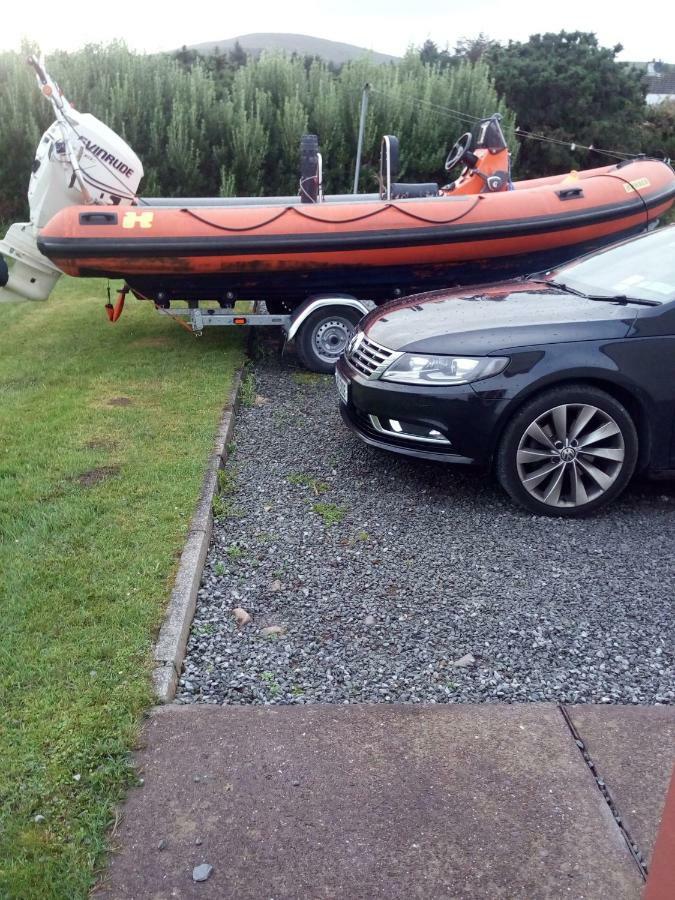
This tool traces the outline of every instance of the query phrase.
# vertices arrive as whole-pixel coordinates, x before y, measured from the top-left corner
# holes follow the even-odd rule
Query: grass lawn
[[[0,898],[85,898],[103,854],[116,803],[134,778],[128,759],[144,709],[152,702],[150,683],[151,651],[199,489],[219,414],[229,392],[233,373],[243,358],[241,335],[230,329],[212,329],[198,340],[132,297],[119,323],[109,324],[103,309],[104,282],[63,279],[48,304],[0,305]]]

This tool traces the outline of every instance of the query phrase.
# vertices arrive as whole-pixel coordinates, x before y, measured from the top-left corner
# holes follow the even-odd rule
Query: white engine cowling
[[[39,229],[45,225],[55,214],[66,206],[90,203],[101,204],[129,204],[134,200],[143,172],[142,162],[129,146],[114,132],[91,114],[77,112],[71,109],[67,113],[73,127],[71,145],[76,155],[82,181],[75,177],[60,123],[56,122],[46,131],[39,143],[32,169],[28,191],[31,223]]]
[[[59,210],[71,205],[129,205],[134,201],[143,173],[142,163],[125,141],[92,114],[76,112],[59,92],[57,103],[53,99],[58,88],[41,69],[50,91],[44,93],[51,100],[58,118],[41,138],[32,167],[28,191],[30,222],[13,224],[0,244],[0,302],[21,299],[46,300],[62,272],[38,251],[36,242],[38,232]]]

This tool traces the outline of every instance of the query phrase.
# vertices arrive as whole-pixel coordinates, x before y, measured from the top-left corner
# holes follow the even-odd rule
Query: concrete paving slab
[[[675,763],[675,707],[651,707],[599,706],[567,706],[568,712],[595,765],[598,775],[604,780],[628,831],[647,861],[651,858],[672,770]]]
[[[444,706],[395,705],[272,707],[167,706],[152,713],[137,760],[146,782],[130,794],[116,838],[118,846],[101,892],[104,897],[162,900],[166,898],[275,898],[339,898],[343,900],[417,898],[528,898],[578,898],[622,900],[641,896],[641,878],[618,829],[557,708],[548,705],[459,704]],[[193,868],[205,862],[214,868],[206,883],[192,882]]]

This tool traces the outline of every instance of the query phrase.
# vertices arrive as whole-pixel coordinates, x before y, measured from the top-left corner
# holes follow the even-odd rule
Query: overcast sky
[[[410,44],[419,45],[431,37],[440,47],[453,46],[459,38],[476,36],[481,31],[500,41],[526,39],[530,33],[565,30],[595,31],[603,45],[623,44],[625,48],[621,58],[635,60],[662,59],[675,62],[675,4],[670,0],[659,0],[654,4],[637,4],[611,0],[568,0],[553,3],[549,0],[462,0],[334,0],[330,3],[319,0],[250,0],[246,2],[195,0],[172,7],[169,0],[115,0],[111,4],[79,0],[36,0],[11,4],[3,14],[0,48],[18,50],[23,36],[39,42],[45,53],[55,49],[75,49],[86,43],[123,39],[132,48],[151,51],[174,49],[182,45],[222,39],[252,32],[297,32],[346,42],[400,56]]]

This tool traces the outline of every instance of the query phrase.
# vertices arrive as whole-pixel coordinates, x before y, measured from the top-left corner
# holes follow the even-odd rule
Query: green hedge
[[[398,134],[402,150],[402,180],[443,180],[443,162],[449,146],[469,125],[436,107],[446,107],[482,117],[498,110],[504,115],[507,137],[512,138],[514,119],[498,98],[486,64],[464,62],[448,72],[424,63],[412,52],[398,64],[378,65],[365,60],[348,64],[337,73],[321,61],[270,54],[235,68],[198,60],[187,68],[177,57],[133,53],[121,44],[88,47],[78,52],[55,54],[47,59],[47,67],[75,107],[94,114],[126,139],[142,159],[146,173],[140,190],[147,196],[253,195],[297,193],[300,137],[304,132],[318,133],[324,160],[324,182],[327,193],[351,190],[362,85],[369,81],[377,90],[372,94],[367,124],[362,190],[374,189],[381,134]],[[0,222],[26,216],[26,190],[34,151],[41,134],[52,121],[51,109],[40,93],[23,54],[0,53],[0,109],[4,110],[0,131]]]

